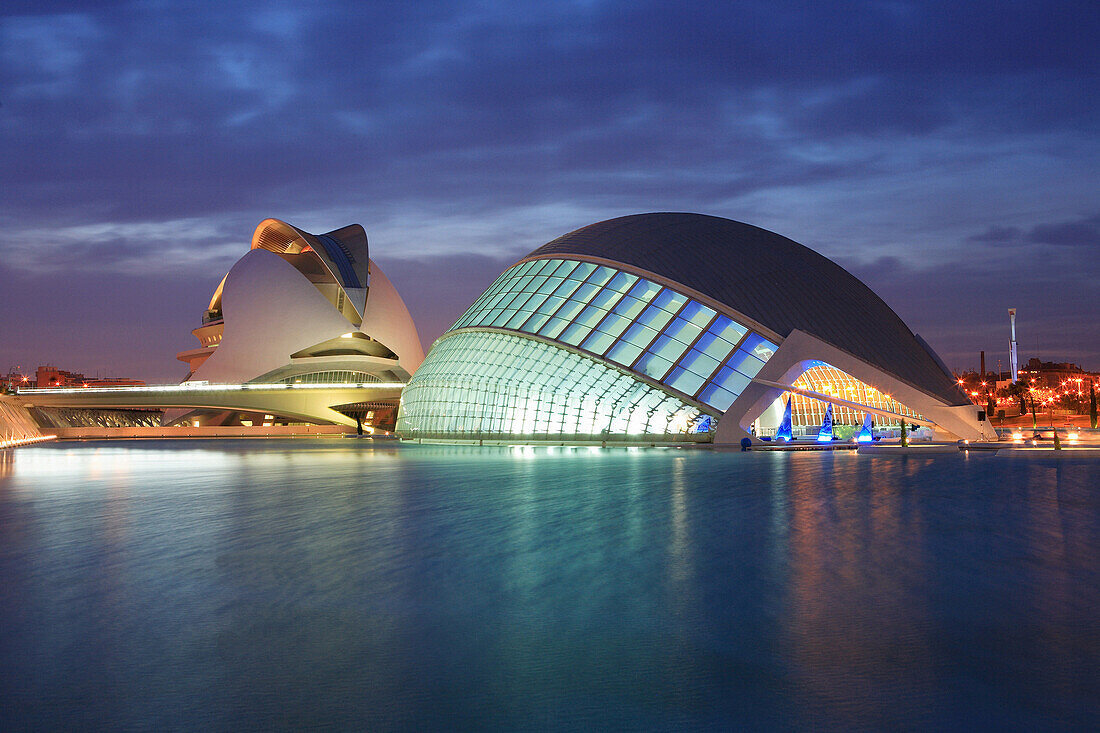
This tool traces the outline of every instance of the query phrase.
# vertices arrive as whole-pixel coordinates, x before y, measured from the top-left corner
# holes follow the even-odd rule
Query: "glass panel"
[[[713,319],[716,314],[713,310],[694,301],[690,301],[679,315],[679,317],[690,321],[694,324],[700,327],[704,327]]]
[[[655,329],[662,330],[673,317],[671,313],[655,306],[651,304],[642,314],[638,320],[639,323],[650,326]]]
[[[549,315],[559,308],[565,301],[561,298],[553,296],[545,298],[547,299],[534,310],[539,313]]]
[[[545,323],[550,317],[548,314],[541,313],[537,313],[520,326],[520,330],[530,333],[536,333]]]
[[[735,371],[727,366],[722,369],[714,380],[715,383],[735,394],[740,394],[750,382],[750,378]]]
[[[589,276],[598,266],[592,263],[580,262],[568,277],[571,279],[583,280]]]
[[[672,365],[672,361],[647,352],[638,362],[634,367],[636,371],[656,379],[660,380]]]
[[[618,341],[606,355],[606,357],[624,366],[630,366],[638,356],[642,353],[643,347],[624,341]]]
[[[687,301],[687,297],[671,290],[665,289],[653,300],[653,305],[671,313],[677,312]]]
[[[542,294],[548,294],[552,292],[565,281],[561,278],[553,277],[548,277],[544,283],[538,288],[538,292]]]
[[[658,334],[658,332],[639,323],[634,323],[626,332],[623,336],[623,339],[634,345],[644,348],[649,345]]]
[[[549,320],[539,330],[539,334],[551,338],[557,338],[565,326],[569,324],[569,319],[563,318],[559,316],[555,316]]]
[[[599,290],[599,286],[592,283],[582,284],[570,298],[587,303],[595,293]]]
[[[573,294],[576,289],[580,287],[580,282],[570,279],[565,279],[554,292],[553,295],[565,298]]]
[[[660,291],[661,287],[655,283],[641,278],[630,291],[628,294],[645,302],[649,302],[656,293]]]
[[[591,305],[606,310],[610,310],[615,301],[620,297],[619,293],[613,290],[605,289],[599,293],[596,297],[591,300]]]
[[[606,312],[590,305],[584,310],[576,320],[576,322],[590,328],[595,326],[606,314]]]
[[[708,332],[704,333],[694,347],[720,362],[725,360],[725,359],[733,349],[733,345],[725,340],[717,337],[713,334],[713,330],[708,330]]]
[[[608,316],[596,327],[601,331],[617,338],[626,328],[632,322],[628,318],[613,313]]]
[[[614,312],[624,315],[631,319],[638,315],[642,311],[645,306],[644,302],[625,294],[615,308]]]
[[[608,284],[608,288],[615,291],[620,294],[625,292],[632,284],[638,280],[638,276],[623,272],[618,272]]]
[[[680,341],[685,344],[690,344],[699,334],[702,330],[700,326],[690,323],[677,316],[673,321],[664,331],[664,334]]]
[[[771,358],[775,351],[779,347],[767,340],[757,334],[754,333],[745,339],[745,342],[741,345],[741,349],[750,352],[759,359],[766,361]]]
[[[719,365],[719,361],[695,349],[691,349],[688,353],[679,363],[680,366],[685,368],[705,379],[711,375]]]
[[[706,377],[700,376],[680,367],[676,367],[665,382],[670,386],[689,395],[693,395],[702,385]]]
[[[559,277],[565,277],[574,269],[577,264],[577,261],[562,261],[560,265],[554,270],[553,275]]]
[[[601,286],[608,282],[616,273],[616,271],[610,268],[603,266],[597,266],[597,268],[586,282],[600,286]]]
[[[585,307],[584,303],[574,300],[568,300],[554,316],[566,319],[568,321],[572,321],[581,310]]]
[[[566,329],[559,338],[559,340],[577,347],[587,334],[591,331],[591,327],[578,323],[574,323]]]
[[[600,331],[593,331],[589,337],[582,343],[582,348],[597,354],[603,354],[611,344],[615,341],[615,337]]]
[[[736,397],[734,394],[714,384],[710,384],[699,394],[699,400],[723,412],[729,409]]]
[[[506,323],[504,327],[515,329],[532,315],[531,311],[524,310],[514,312],[510,319]]]
[[[719,315],[709,330],[714,335],[727,341],[734,345],[738,342],[745,333],[747,329],[723,315]]]
[[[672,362],[677,361],[687,348],[685,344],[670,338],[665,335],[661,335],[648,350]]]

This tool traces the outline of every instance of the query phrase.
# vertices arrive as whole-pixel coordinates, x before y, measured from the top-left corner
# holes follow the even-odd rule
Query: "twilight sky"
[[[265,217],[279,218],[316,233],[357,221],[367,229],[373,257],[403,294],[427,347],[511,262],[550,239],[597,220],[646,211],[694,211],[745,221],[782,234],[840,262],[875,290],[954,367],[976,368],[981,348],[991,369],[1007,359],[1007,307],[1018,306],[1020,353],[1100,369],[1100,10],[1098,2],[905,2],[465,2],[6,2],[0,11],[0,369],[49,363],[87,373],[177,382],[187,370],[173,355],[198,344],[190,334],[221,276],[247,249],[253,229]]]

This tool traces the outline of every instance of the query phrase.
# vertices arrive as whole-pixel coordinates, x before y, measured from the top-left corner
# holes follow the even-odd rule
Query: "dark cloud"
[[[1009,227],[994,225],[990,225],[984,232],[968,237],[967,240],[971,242],[984,243],[1000,244],[1018,241],[1021,236],[1021,231],[1016,227]]]
[[[4,3],[0,10],[0,249],[19,270],[109,279],[108,273],[217,281],[260,220],[275,215],[320,232],[357,220],[368,228],[374,253],[400,271],[405,298],[433,332],[463,306],[437,288],[418,291],[413,266],[434,283],[472,251],[481,273],[577,226],[610,216],[649,210],[696,210],[756,223],[858,264],[889,253],[911,267],[922,257],[949,259],[954,245],[1011,244],[1032,262],[1027,276],[1004,271],[1010,290],[1026,290],[1025,277],[1058,275],[1043,253],[1051,245],[1095,242],[1096,221],[1079,215],[1096,211],[1100,77],[1100,6],[1093,2],[1043,4],[1019,2],[760,2],[722,4],[614,3],[222,3]]]
[[[1028,242],[1061,246],[1100,248],[1100,215],[1084,219],[1058,223],[1037,225],[1029,231],[1026,238]]]

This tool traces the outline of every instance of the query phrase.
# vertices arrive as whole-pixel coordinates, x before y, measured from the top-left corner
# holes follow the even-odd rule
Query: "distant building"
[[[1043,362],[1037,358],[1031,358],[1020,370],[1020,380],[1028,384],[1034,384],[1035,388],[1057,389],[1063,386],[1068,382],[1076,383],[1077,379],[1086,384],[1093,375],[1075,364],[1067,363]]]
[[[88,377],[83,374],[59,369],[55,366],[46,365],[37,367],[34,386],[38,388],[69,387],[98,387],[121,386],[145,386],[145,381],[121,377]],[[24,383],[24,387],[32,386]]]
[[[10,391],[22,388],[33,388],[36,383],[32,375],[27,374],[22,371],[21,367],[13,367],[9,369],[8,374],[0,378],[0,384],[5,390]]]

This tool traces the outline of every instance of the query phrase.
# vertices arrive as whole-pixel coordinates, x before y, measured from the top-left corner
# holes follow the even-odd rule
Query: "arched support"
[[[815,362],[824,361],[885,394],[891,395],[896,401],[921,414],[934,423],[939,436],[945,439],[965,439],[974,440],[995,438],[996,432],[988,419],[979,423],[977,417],[978,407],[972,404],[950,405],[890,375],[860,359],[800,330],[794,330],[782,343],[756,377],[761,380],[790,385]],[[742,438],[749,437],[750,426],[785,390],[753,381],[736,399],[720,420],[715,440],[715,444],[738,444]]]

